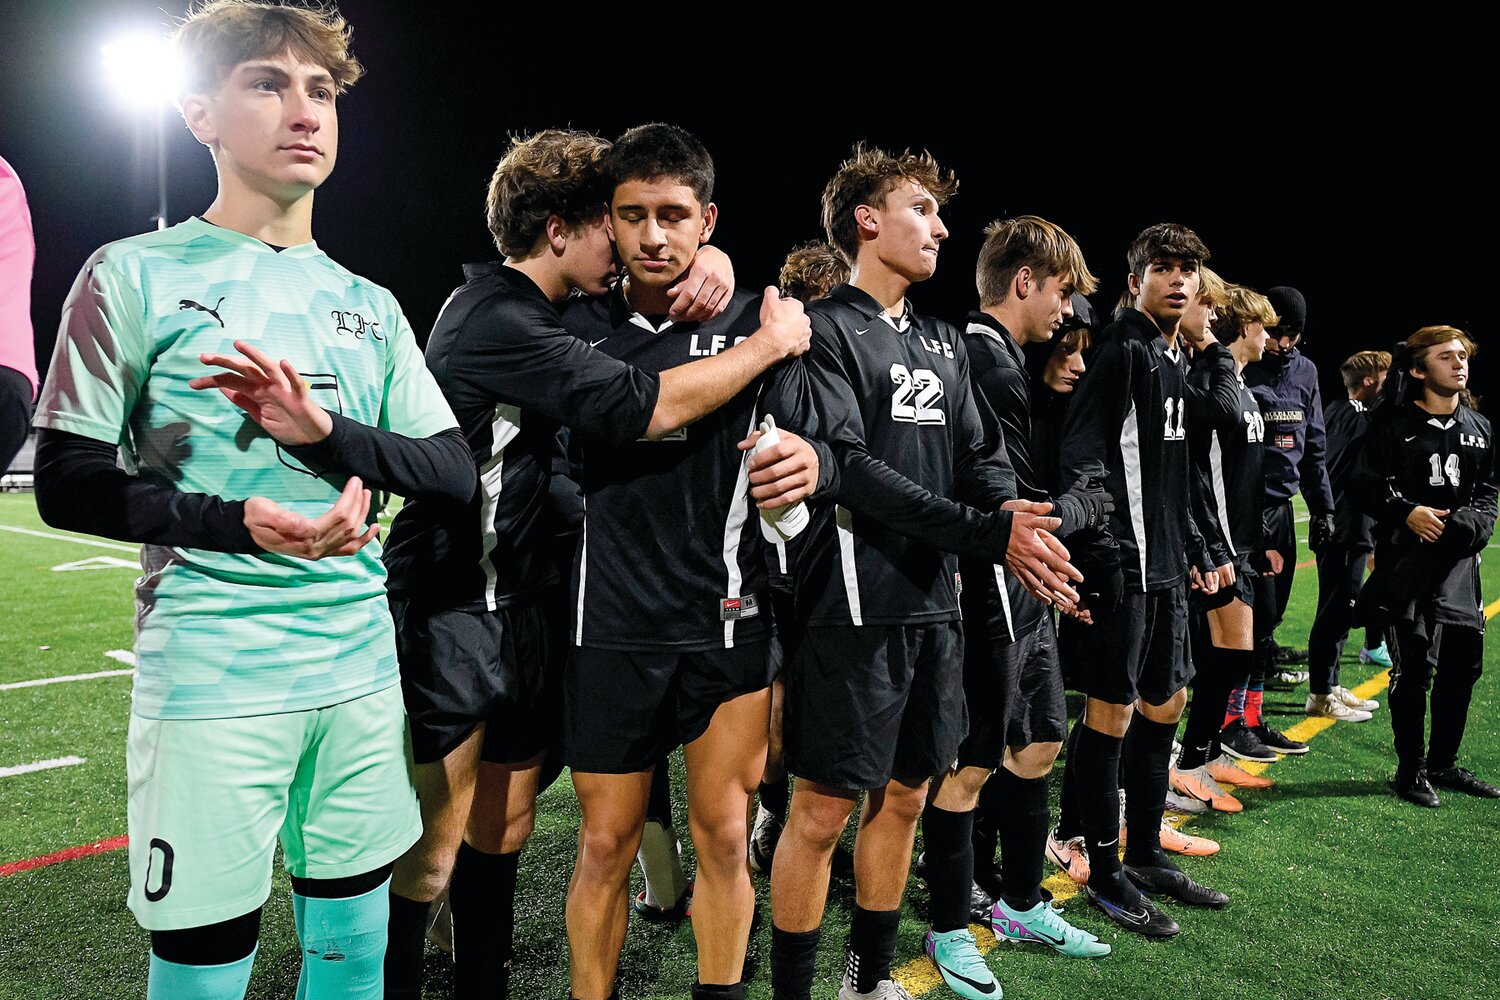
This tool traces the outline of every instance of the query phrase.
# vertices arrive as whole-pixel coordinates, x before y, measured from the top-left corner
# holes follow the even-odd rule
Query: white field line
[[[104,569],[124,568],[139,571],[141,567],[139,561],[126,560],[110,555],[101,555],[93,557],[52,566],[52,572],[90,571]]]
[[[129,675],[134,673],[135,654],[128,650],[118,649],[105,652],[105,656],[123,663],[129,664],[131,668],[102,671],[83,674],[57,676],[0,684],[0,691],[5,691],[44,686],[48,685]]]
[[[0,767],[0,778],[10,777],[45,770],[79,765],[86,763],[86,759],[75,756],[65,757],[41,761],[9,767]]]
[[[7,525],[0,525],[0,531],[5,531],[47,539],[62,541],[119,551],[139,553],[140,547],[93,539],[53,533]]]
[[[134,669],[120,669],[84,674],[59,676],[0,684],[0,691],[4,691],[43,686],[54,684],[121,676],[135,673]]]

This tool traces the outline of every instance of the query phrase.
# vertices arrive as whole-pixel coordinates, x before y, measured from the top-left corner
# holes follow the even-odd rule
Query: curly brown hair
[[[174,35],[174,47],[184,68],[177,99],[193,93],[209,93],[220,85],[237,64],[258,58],[273,57],[287,51],[302,61],[325,68],[333,80],[336,92],[343,93],[362,76],[364,69],[350,51],[352,29],[333,5],[305,5],[257,0],[212,0],[190,10]]]
[[[849,275],[849,266],[837,252],[826,243],[814,241],[799,246],[790,251],[780,271],[778,283],[783,296],[797,299],[805,303],[824,297],[837,285],[847,282]]]
[[[570,229],[603,213],[609,196],[603,165],[610,142],[585,131],[548,129],[527,137],[515,136],[507,153],[500,159],[491,178],[486,205],[487,225],[502,255],[522,259],[533,256],[550,216],[557,215]]]
[[[904,179],[926,188],[941,207],[957,192],[958,182],[952,171],[944,171],[929,152],[914,153],[908,149],[896,156],[860,142],[826,185],[822,197],[822,223],[829,242],[852,266],[857,255],[859,241],[855,210],[860,204],[884,209],[885,197]]]

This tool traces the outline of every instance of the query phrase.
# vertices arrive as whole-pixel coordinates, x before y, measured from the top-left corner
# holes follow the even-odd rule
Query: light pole
[[[150,113],[153,118],[157,175],[158,204],[155,219],[157,230],[167,228],[168,210],[167,201],[166,108],[175,99],[179,72],[172,46],[164,36],[157,34],[135,33],[105,44],[102,51],[104,70],[117,96],[126,106],[139,113]]]

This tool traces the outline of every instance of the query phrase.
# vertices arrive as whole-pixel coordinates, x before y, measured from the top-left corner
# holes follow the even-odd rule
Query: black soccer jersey
[[[896,321],[866,292],[845,284],[807,307],[814,334],[806,362],[822,431],[833,450],[842,477],[835,504],[817,505],[797,567],[798,617],[812,625],[917,624],[958,619],[959,552],[991,563],[1003,562],[1012,514],[997,510],[1002,502],[1015,497],[1015,483],[1000,440],[988,441],[975,402],[962,337],[953,325],[907,312]]]
[[[975,394],[989,405],[980,408],[982,422],[998,421],[999,431],[987,425],[987,434],[1000,434],[1022,498],[1034,500],[1049,500],[1049,492],[1035,471],[1031,455],[1032,424],[1030,383],[1020,348],[1005,326],[984,312],[970,312],[964,338]],[[965,619],[971,623],[990,623],[988,639],[1000,643],[1011,643],[1031,632],[1046,613],[1046,606],[1022,586],[1003,566],[963,557],[959,566],[971,585],[962,601]]]
[[[1031,460],[1040,485],[1054,496],[1063,491],[1059,461],[1062,431],[1073,393],[1057,393],[1038,378],[1034,378],[1032,384]]]
[[[411,498],[393,523],[385,551],[390,591],[441,607],[474,610],[504,608],[556,580],[554,537],[565,528],[557,523],[548,497],[553,467],[559,456],[559,421],[614,441],[632,440],[645,431],[654,410],[659,386],[656,374],[635,369],[578,341],[564,326],[557,309],[530,278],[514,268],[492,263],[465,267],[466,282],[446,302],[427,345],[426,361],[459,421],[479,470],[479,489],[466,504],[422,495]]]
[[[1335,528],[1334,541],[1340,544],[1373,547],[1372,521],[1349,496],[1353,470],[1360,443],[1368,428],[1369,412],[1361,401],[1349,399],[1333,401],[1324,411],[1326,434],[1326,464],[1334,502]]]
[[[703,651],[767,639],[770,625],[765,554],[755,505],[748,495],[748,453],[736,448],[768,411],[782,427],[809,432],[815,427],[802,363],[793,358],[757,379],[717,411],[657,441],[612,439],[580,431],[572,436],[585,503],[584,529],[572,581],[574,644],[602,649]],[[678,323],[640,316],[618,290],[607,295],[568,304],[563,318],[574,335],[616,358],[646,371],[661,372],[732,347],[759,329],[759,296],[738,292],[721,315],[703,323]],[[819,460],[826,467],[833,462],[822,449]]]
[[[1476,555],[1491,538],[1497,514],[1497,490],[1494,447],[1489,420],[1461,404],[1452,416],[1435,416],[1410,403],[1392,411],[1376,412],[1359,452],[1350,495],[1376,522],[1375,573],[1366,589],[1387,596],[1386,607],[1409,621],[1433,610],[1436,621],[1482,628],[1484,624]],[[1406,517],[1418,505],[1449,511],[1438,543],[1424,543],[1405,524]],[[1393,602],[1387,598],[1393,584],[1405,600]],[[1393,574],[1398,578],[1388,583],[1384,578]]]
[[[1264,495],[1262,465],[1264,424],[1258,403],[1240,376],[1235,376],[1238,404],[1229,415],[1210,420],[1189,421],[1188,435],[1193,464],[1208,504],[1209,516],[1231,559],[1244,560],[1265,549],[1261,514]],[[1207,391],[1212,373],[1212,360],[1200,354],[1190,366],[1189,383]]]
[[[1061,481],[1067,484],[1087,475],[1103,480],[1116,503],[1109,526],[1118,543],[1125,586],[1135,593],[1178,585],[1186,573],[1189,546],[1198,534],[1189,509],[1196,498],[1191,494],[1187,432],[1190,407],[1196,416],[1227,408],[1226,381],[1233,376],[1233,360],[1220,344],[1204,352],[1212,374],[1209,393],[1187,385],[1187,360],[1180,345],[1172,351],[1151,319],[1133,309],[1124,309],[1102,335],[1087,376],[1080,381],[1068,410],[1060,455]]]

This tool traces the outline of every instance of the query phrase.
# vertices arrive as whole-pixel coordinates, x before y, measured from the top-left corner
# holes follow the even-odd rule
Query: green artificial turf
[[[1195,818],[1187,829],[1222,841],[1218,857],[1182,860],[1185,871],[1229,893],[1232,905],[1219,913],[1170,907],[1184,931],[1170,942],[1150,942],[1119,932],[1078,897],[1067,904],[1068,918],[1111,941],[1115,954],[1098,961],[1069,960],[1047,951],[1001,945],[987,956],[1010,998],[1122,997],[1433,998],[1500,996],[1500,908],[1493,859],[1500,854],[1500,804],[1447,793],[1439,810],[1421,810],[1393,798],[1386,784],[1394,764],[1384,709],[1367,725],[1338,724],[1314,738],[1312,753],[1271,766],[1276,789],[1244,793],[1244,813]],[[124,746],[130,679],[118,677],[0,692],[0,768],[71,755],[87,758],[84,765],[0,778],[0,865],[125,833]],[[0,1000],[86,1000],[144,996],[147,941],[126,908],[126,852],[115,851],[0,878]],[[104,653],[131,645],[131,571],[122,567],[57,573],[52,566],[105,555],[130,560],[130,553],[0,531],[0,569],[9,581],[0,614],[0,682],[119,669]],[[521,867],[512,996],[528,1000],[567,997],[567,952],[562,905],[575,849],[577,810],[566,775],[541,798],[537,828]],[[694,949],[689,925],[659,926],[632,919],[621,966],[622,997],[685,998],[694,973]],[[250,997],[289,998],[295,989],[298,957],[286,877],[278,875],[266,913]],[[1493,647],[1471,711],[1463,763],[1490,780],[1500,780],[1500,673]],[[854,888],[834,880],[814,996],[834,997]],[[1315,573],[1300,569],[1282,641],[1303,646],[1316,598]],[[919,957],[926,909],[926,890],[914,879],[903,915],[897,965]],[[770,998],[767,880],[756,878],[764,918],[752,944],[751,998]],[[44,531],[30,495],[0,495],[0,524]],[[1283,729],[1302,719],[1305,689],[1267,694],[1268,715]],[[447,958],[430,949],[428,996],[446,996],[453,977]],[[1346,656],[1344,682],[1352,687],[1377,672]],[[1482,568],[1489,599],[1500,598],[1500,579],[1487,562]],[[677,789],[682,787],[680,756],[673,761]],[[676,825],[687,830],[679,801]]]

